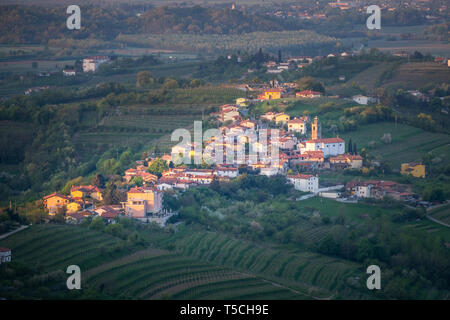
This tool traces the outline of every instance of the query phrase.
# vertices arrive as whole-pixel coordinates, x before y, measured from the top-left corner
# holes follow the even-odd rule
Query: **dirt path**
[[[1,235],[0,236],[0,240],[4,239],[11,235],[24,229],[25,229],[29,227],[24,225],[22,226],[17,229],[5,234]]]

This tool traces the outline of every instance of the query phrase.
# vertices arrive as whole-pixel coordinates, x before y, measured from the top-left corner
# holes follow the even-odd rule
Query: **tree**
[[[350,137],[348,144],[348,153],[352,154],[353,152],[352,140]]]
[[[122,236],[123,232],[123,227],[121,224],[117,223],[113,224],[109,224],[105,229],[106,232],[114,236],[118,237]]]
[[[137,79],[136,86],[139,87],[146,87],[152,84],[153,84],[154,81],[149,71],[142,71],[137,73]]]
[[[171,78],[167,78],[164,82],[163,87],[163,89],[169,90],[178,88],[179,85],[177,80]]]
[[[322,83],[318,81],[311,77],[304,77],[297,81],[296,80],[297,86],[297,90],[301,91],[304,90],[311,90],[321,92],[325,92],[325,89]]]
[[[160,177],[163,171],[167,170],[168,168],[166,161],[165,161],[160,158],[156,158],[149,166],[149,167],[147,171]]]
[[[353,154],[357,155],[355,154],[359,153],[357,152],[357,148],[356,141],[353,145],[353,150],[352,148]]]
[[[139,176],[136,176],[132,178],[129,184],[139,186],[139,187],[143,185],[144,181],[144,179],[143,178]]]
[[[90,228],[94,230],[101,231],[103,231],[105,229],[105,225],[102,218],[100,216],[96,216],[92,221],[89,227]]]
[[[100,188],[103,188],[105,183],[105,178],[100,174],[96,174],[93,178],[91,182],[92,184],[93,185]]]

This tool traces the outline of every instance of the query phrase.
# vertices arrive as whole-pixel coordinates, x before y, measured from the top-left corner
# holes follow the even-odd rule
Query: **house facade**
[[[317,193],[319,189],[319,179],[317,176],[304,174],[299,174],[295,175],[287,175],[287,179],[293,184],[295,189],[300,191],[305,192]]]
[[[0,264],[10,262],[12,261],[12,256],[11,249],[7,248],[4,248],[0,247]]]

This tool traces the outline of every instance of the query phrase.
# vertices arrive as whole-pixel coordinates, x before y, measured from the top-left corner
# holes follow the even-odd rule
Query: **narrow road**
[[[0,240],[4,239],[11,235],[24,229],[28,228],[29,227],[24,225],[22,226],[17,229],[12,231],[5,234],[0,235]]]
[[[426,215],[427,218],[432,221],[441,225],[448,227],[450,227],[450,225],[436,219],[428,215]]]

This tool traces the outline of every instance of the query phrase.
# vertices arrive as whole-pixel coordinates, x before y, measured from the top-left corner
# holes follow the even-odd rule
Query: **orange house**
[[[48,195],[43,198],[45,207],[51,215],[52,215],[58,212],[58,210],[66,209],[66,207],[69,203],[70,201],[69,197],[68,197],[55,192],[49,195]]]

